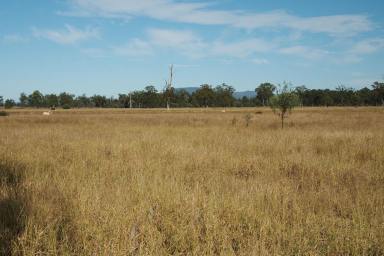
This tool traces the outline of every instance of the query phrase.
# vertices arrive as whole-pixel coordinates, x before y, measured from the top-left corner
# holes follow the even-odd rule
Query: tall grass
[[[254,109],[210,110],[173,110],[166,112],[159,110],[74,110],[58,111],[47,117],[35,110],[10,110],[11,116],[0,119],[0,247],[0,254],[27,255],[166,255],[170,254],[187,255],[384,255],[384,110],[380,108],[306,108],[295,111],[287,120],[286,128],[281,131],[279,120],[266,108],[256,115]],[[247,124],[243,117],[249,113],[253,120]]]

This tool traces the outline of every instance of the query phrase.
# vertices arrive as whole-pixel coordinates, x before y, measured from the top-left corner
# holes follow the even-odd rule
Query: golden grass
[[[270,110],[260,109],[229,109],[224,113],[219,109],[130,110],[114,109],[58,110],[51,116],[41,116],[42,110],[17,109],[10,111],[10,117],[0,117],[0,254],[25,255],[241,255],[384,255],[384,108],[311,108],[297,109],[287,120],[286,128],[281,131],[279,120]],[[246,113],[253,114],[249,127],[244,126]]]

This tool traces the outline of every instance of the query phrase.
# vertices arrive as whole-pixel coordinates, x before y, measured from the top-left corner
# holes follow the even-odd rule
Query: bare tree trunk
[[[131,92],[129,95],[129,100],[130,108],[132,108],[132,101]]]
[[[172,89],[173,71],[173,65],[171,65],[170,68],[170,77],[168,82],[167,83],[166,94],[167,92],[167,110],[171,109],[170,108],[170,94]]]

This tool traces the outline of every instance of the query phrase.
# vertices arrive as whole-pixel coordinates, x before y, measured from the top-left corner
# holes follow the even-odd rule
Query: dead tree
[[[166,81],[166,86],[165,93],[167,105],[167,110],[171,109],[170,108],[170,102],[173,91],[172,82],[173,84],[173,65],[170,65],[169,70],[170,70],[170,74],[169,79],[170,80]]]

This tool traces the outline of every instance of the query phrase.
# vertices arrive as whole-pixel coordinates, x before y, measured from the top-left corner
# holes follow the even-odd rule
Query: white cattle
[[[45,116],[48,116],[52,114],[51,110],[50,110],[46,112],[43,112],[44,117]]]

